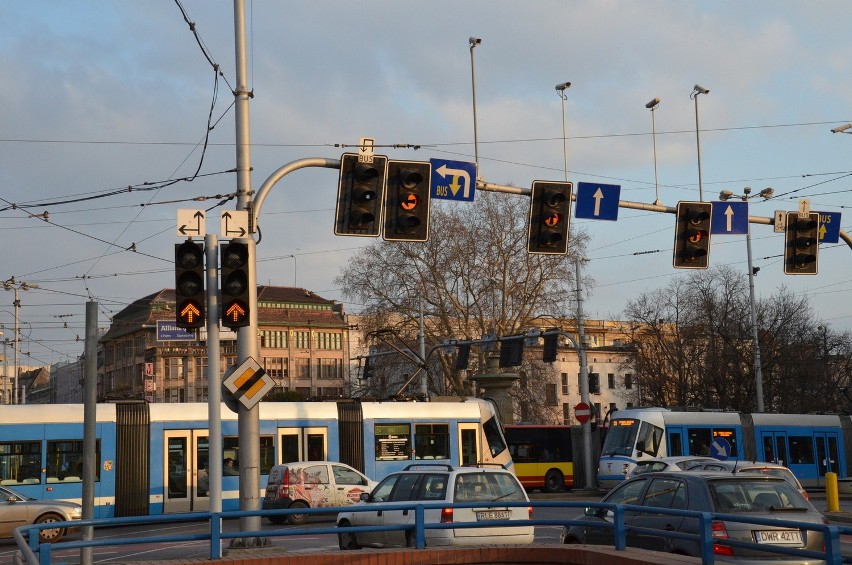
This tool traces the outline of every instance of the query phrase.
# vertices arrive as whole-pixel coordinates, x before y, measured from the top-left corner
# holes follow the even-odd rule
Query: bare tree
[[[388,242],[378,241],[357,252],[335,281],[351,301],[362,304],[368,331],[389,328],[414,348],[421,308],[425,314],[427,350],[446,339],[475,339],[485,335],[507,336],[535,326],[540,319],[566,317],[573,284],[573,255],[586,238],[582,233],[571,236],[569,255],[529,255],[526,250],[529,198],[481,191],[473,203],[434,203],[430,223],[430,240],[425,243]],[[456,354],[439,352],[434,369],[430,364],[430,387],[433,392],[442,392],[444,383],[449,394],[471,393],[464,372],[455,370]],[[479,347],[471,351],[470,371],[483,370],[485,354]]]

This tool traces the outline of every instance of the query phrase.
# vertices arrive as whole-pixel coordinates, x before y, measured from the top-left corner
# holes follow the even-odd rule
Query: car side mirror
[[[371,493],[363,492],[359,494],[359,500],[365,502],[367,502],[371,500]]]
[[[598,516],[601,509],[596,507],[586,507],[584,510],[584,514],[585,516],[594,517]]]

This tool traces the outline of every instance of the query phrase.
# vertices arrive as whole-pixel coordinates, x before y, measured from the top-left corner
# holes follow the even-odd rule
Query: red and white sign
[[[591,410],[589,405],[583,402],[580,402],[574,407],[576,419],[582,424],[586,423],[590,419],[591,415]]]

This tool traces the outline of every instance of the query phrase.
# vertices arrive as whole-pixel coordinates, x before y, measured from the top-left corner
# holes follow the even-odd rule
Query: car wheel
[[[56,543],[65,535],[65,528],[48,528],[39,531],[39,539],[41,543]],[[39,517],[34,523],[37,524],[45,524],[65,521],[62,517],[56,514],[46,514]]]
[[[544,481],[544,492],[549,492],[549,493],[562,491],[564,487],[564,476],[559,470],[551,469],[546,473]]]
[[[293,525],[302,525],[306,522],[307,518],[307,514],[289,514],[288,519],[289,523]],[[307,504],[301,501],[295,501],[290,505],[289,509],[301,509],[308,508]]]
[[[284,524],[287,520],[286,516],[282,516],[278,515],[279,516],[269,516],[266,518],[270,521],[269,522],[275,525],[280,525]]]
[[[356,535],[353,533],[348,532],[338,533],[339,548],[342,550],[351,550],[360,549],[360,546],[358,545]],[[338,524],[338,527],[350,527],[351,525],[348,521],[344,520]]]

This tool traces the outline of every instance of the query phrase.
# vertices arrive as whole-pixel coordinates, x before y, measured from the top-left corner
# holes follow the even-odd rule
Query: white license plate
[[[510,519],[510,510],[492,510],[490,511],[477,511],[476,514],[477,521],[494,520],[506,520]]]
[[[778,545],[803,545],[802,535],[800,530],[769,530],[765,531],[754,531],[755,541],[758,543]]]

